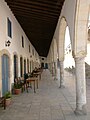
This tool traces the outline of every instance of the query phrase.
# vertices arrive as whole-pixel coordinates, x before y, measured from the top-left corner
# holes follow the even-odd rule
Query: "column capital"
[[[86,56],[81,56],[79,57],[75,57],[75,63],[76,61],[78,65],[79,64],[81,63],[82,65],[81,61],[83,61],[84,63],[85,57]]]
[[[81,51],[80,51],[76,53],[73,51],[72,52],[72,56],[76,59],[81,58],[85,58],[87,53],[87,52],[83,50]]]
[[[63,62],[64,60],[64,58],[60,59],[58,59],[59,62]]]

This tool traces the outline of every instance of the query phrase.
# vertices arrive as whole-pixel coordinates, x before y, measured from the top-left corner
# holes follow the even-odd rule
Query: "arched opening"
[[[24,75],[26,72],[26,59],[24,59]]]
[[[29,59],[27,59],[27,71],[29,74]]]
[[[31,62],[31,60],[30,63],[30,73],[32,72],[31,65],[32,67]]]
[[[65,86],[69,87],[70,88],[74,91],[75,91],[75,63],[74,59],[72,55],[72,46],[71,42],[72,44],[70,36],[69,28],[67,25],[65,32],[65,37],[64,52],[64,72]]]
[[[45,63],[45,69],[48,69],[48,63]]]
[[[85,60],[85,70],[87,82],[87,85],[89,83],[90,75],[90,15],[89,13],[88,24],[88,33],[87,46],[87,54]]]
[[[31,72],[32,72],[34,68],[33,65],[33,60],[31,60]]]
[[[87,55],[85,59],[85,61],[89,66],[90,64],[90,16],[89,14],[88,23],[88,33],[87,46]]]
[[[58,66],[58,55],[57,46],[57,42],[55,38],[54,41],[54,66],[55,74],[55,78],[53,78],[57,80],[58,79],[59,81],[60,75],[60,66]]]
[[[70,36],[69,29],[68,25],[66,28],[65,35],[65,43],[64,47],[65,45],[64,50],[64,68],[69,68],[71,69],[76,66],[75,65],[74,59],[72,55],[72,48]]]
[[[60,23],[59,33],[58,46],[58,55],[59,61],[63,61],[64,59],[64,47],[65,37],[65,33],[67,25],[66,19],[63,17],[62,16]]]
[[[41,66],[41,68],[44,68],[44,63],[42,61]]]
[[[20,75],[22,78],[23,74],[23,59],[24,58],[20,57]]]
[[[9,81],[10,83],[9,78],[10,74],[9,76],[10,66],[8,65],[10,65],[9,61],[10,63],[8,55],[4,54],[2,56],[2,95],[3,97],[8,90],[9,92],[9,85],[10,84]]]
[[[32,59],[32,72],[34,69],[34,61]]]
[[[14,55],[14,64],[13,62],[14,66],[14,79],[18,77],[18,59],[17,55]]]

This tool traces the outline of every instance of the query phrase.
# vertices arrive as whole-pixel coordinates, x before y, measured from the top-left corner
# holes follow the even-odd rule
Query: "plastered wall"
[[[14,54],[16,54],[18,58],[18,74],[20,77],[20,56],[22,56],[24,61],[25,58],[26,60],[26,71],[27,69],[27,59],[30,61],[28,62],[33,61],[33,63],[35,63],[40,64],[39,56],[37,52],[33,46],[30,42],[29,39],[28,39],[20,25],[13,14],[8,6],[4,0],[0,0],[0,53],[1,57],[0,55],[1,58],[2,54],[4,54],[4,51],[5,53],[6,54],[5,50],[6,51],[8,51],[10,60],[10,79],[9,77],[10,84],[14,82],[14,73],[13,69],[14,71],[13,58]],[[7,30],[7,18],[9,18],[10,22],[11,20],[12,26],[12,38],[8,37]],[[2,87],[2,77],[1,73],[2,75],[1,62],[2,62],[0,58],[0,89],[1,91]],[[5,41],[8,41],[8,39],[11,43],[9,47],[5,46]],[[24,39],[24,49],[22,46],[22,35]],[[32,54],[32,49],[34,49],[34,54]],[[29,50],[29,44],[30,46],[30,53]],[[35,64],[34,65],[35,68]]]

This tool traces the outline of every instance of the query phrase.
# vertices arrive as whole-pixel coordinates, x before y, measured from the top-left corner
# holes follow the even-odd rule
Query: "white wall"
[[[32,61],[36,62],[40,63],[39,56],[37,52],[30,42],[29,39],[28,39],[20,25],[11,11],[7,5],[6,1],[5,3],[4,0],[0,0],[0,51],[1,53],[3,49],[8,50],[9,54],[10,52],[11,65],[10,63],[11,67],[11,71],[10,76],[11,74],[10,80],[12,84],[14,79],[13,68],[14,70],[13,65],[13,54],[16,52],[18,56],[18,59],[20,59],[20,55],[21,56],[26,59],[26,69],[27,67],[27,59],[28,57],[29,61],[34,60]],[[9,18],[12,23],[12,38],[8,37],[7,32],[7,18]],[[6,47],[5,45],[5,41],[8,41],[6,40],[10,40],[11,43],[9,47]],[[37,55],[37,57],[38,61],[36,61],[36,57],[34,54],[34,56],[32,55],[32,48],[34,48],[34,50]],[[24,39],[25,46],[26,47],[22,48],[22,35]],[[20,76],[20,63],[18,63],[19,69],[18,71],[19,73]],[[29,46],[30,44],[31,52],[31,53],[29,53]],[[30,57],[31,55],[33,56],[31,57]],[[21,61],[19,60],[18,60],[19,62]]]
[[[5,49],[9,50],[10,53],[12,53],[16,51],[18,55],[23,55],[23,56],[28,58],[30,56],[29,49],[29,44],[32,46],[30,43],[30,42],[24,32],[19,24],[12,13],[9,9],[5,2],[1,1],[0,2],[0,19],[1,17],[0,22],[0,44],[1,42],[0,46],[0,50]],[[12,24],[12,38],[8,37],[7,32],[7,17],[11,20]],[[6,40],[10,40],[11,42],[11,43],[10,47],[5,47],[5,42]],[[22,38],[23,35],[24,39],[25,46],[26,47],[22,48],[22,42],[21,44]]]

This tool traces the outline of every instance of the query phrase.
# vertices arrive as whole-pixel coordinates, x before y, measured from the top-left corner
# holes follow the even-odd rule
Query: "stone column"
[[[50,63],[48,63],[48,68],[50,72]]]
[[[85,57],[78,57],[80,58],[75,58],[75,66],[76,70],[75,68],[76,76],[76,106],[75,113],[80,115],[85,114],[86,114],[86,87],[85,72],[85,60],[84,62]]]
[[[64,68],[63,61],[60,61],[60,88],[64,88],[65,87],[64,84]]]
[[[55,71],[54,62],[52,62],[52,76],[56,75],[55,74]]]
[[[54,80],[57,80],[58,79],[57,74],[57,62],[58,61],[54,62],[55,70],[55,76]]]
[[[51,74],[51,63],[49,63],[49,70]]]
[[[50,72],[52,75],[52,63],[50,63]]]

